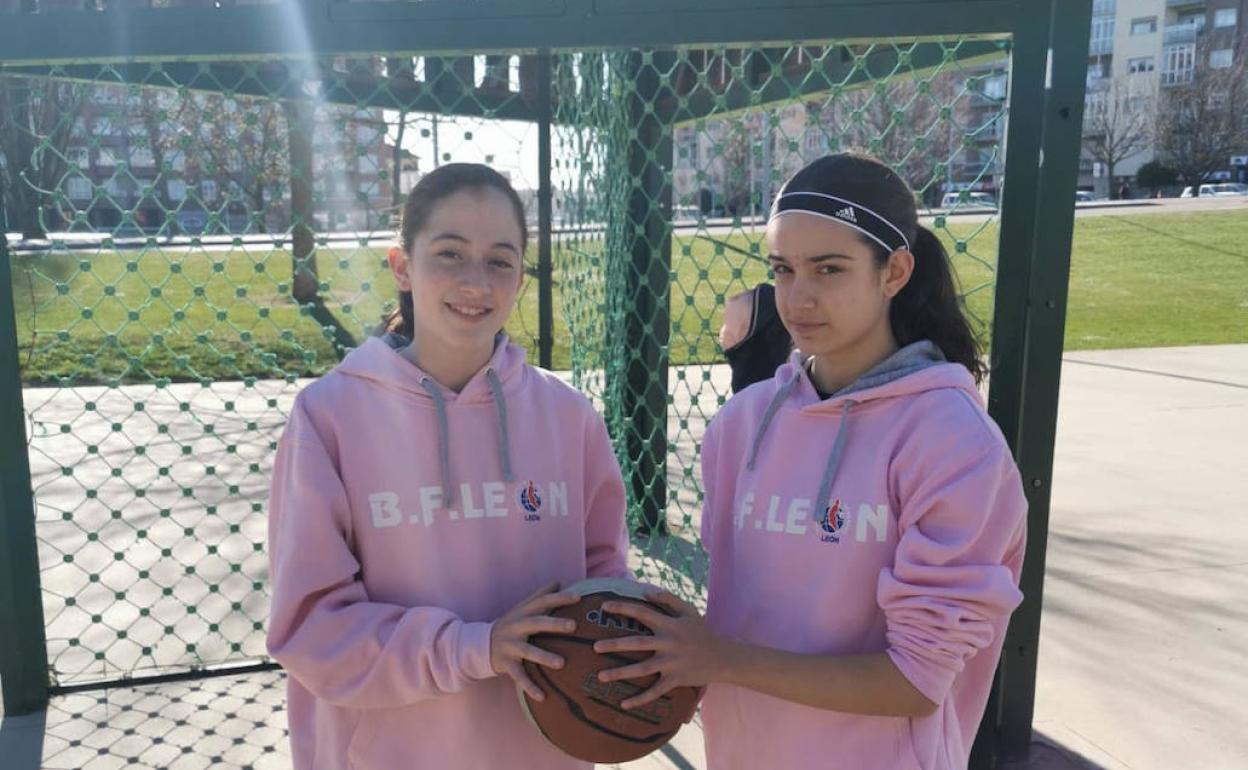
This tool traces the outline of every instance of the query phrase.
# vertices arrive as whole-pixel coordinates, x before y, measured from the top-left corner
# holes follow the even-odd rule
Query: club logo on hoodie
[[[843,511],[843,506],[840,499],[836,499],[826,508],[822,517],[819,521],[820,529],[825,533],[821,537],[821,542],[840,543],[840,531],[844,528],[846,520]]]
[[[519,490],[519,502],[523,509],[529,513],[524,517],[526,521],[539,521],[541,517],[539,513],[542,505],[542,498],[538,487],[533,481],[529,481],[527,485],[523,487]]]

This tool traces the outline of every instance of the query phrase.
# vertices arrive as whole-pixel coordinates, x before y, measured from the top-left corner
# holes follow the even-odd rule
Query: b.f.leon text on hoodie
[[[496,770],[500,768],[559,770],[588,767],[550,747],[522,713],[512,680],[492,671],[489,649],[492,622],[541,586],[556,581],[565,586],[589,576],[627,576],[623,485],[605,426],[584,396],[551,374],[524,364],[524,351],[500,336],[490,362],[457,393],[442,387],[400,354],[401,337],[370,338],[331,372],[299,393],[279,445],[270,506],[269,544],[272,573],[272,609],[266,647],[287,672],[289,721],[295,770]]]
[[[987,415],[967,369],[944,361],[938,348],[926,341],[905,347],[841,391],[821,399],[796,353],[773,377],[734,396],[707,429],[703,449],[703,536],[710,558],[708,622],[718,633],[746,642],[803,654],[830,655],[886,653],[909,682],[938,707],[932,716],[910,718],[855,715],[808,707],[730,685],[711,684],[701,707],[710,770],[959,770],[965,767],[992,680],[1009,615],[1021,600],[1018,584],[1024,549],[1026,502],[1018,472],[999,430]]]

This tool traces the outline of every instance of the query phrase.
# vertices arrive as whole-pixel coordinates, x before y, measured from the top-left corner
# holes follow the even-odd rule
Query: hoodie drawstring
[[[800,375],[796,372],[791,379],[780,387],[766,409],[759,428],[754,439],[749,460],[747,464],[747,470],[754,470],[755,465],[764,436],[775,414],[794,388]]]
[[[499,427],[499,452],[504,481],[509,482],[513,481],[509,443],[508,421],[506,403],[504,399],[502,383],[493,368],[488,368],[486,373],[495,404]]]
[[[840,463],[846,441],[850,408],[857,403],[851,400],[846,400],[841,413],[841,420],[833,447],[828,458],[820,484],[818,493],[814,499],[815,503],[816,514],[821,514],[823,510],[829,503],[830,492]]]
[[[438,385],[430,377],[423,377],[420,382],[422,388],[428,392],[434,400],[438,422],[439,455],[441,466],[441,481],[444,503],[448,507],[453,503],[454,493],[451,484],[450,474],[448,417],[444,397]],[[496,409],[499,428],[499,452],[504,482],[514,482],[509,444],[509,434],[506,403],[503,394],[502,382],[494,370],[489,368],[486,373]]]
[[[438,426],[439,452],[441,467],[442,488],[445,506],[449,507],[453,501],[453,493],[450,481],[450,475],[448,421],[444,398],[438,385],[429,377],[423,377],[420,382],[421,386],[430,394],[434,401],[438,420]]]
[[[840,464],[847,438],[849,411],[858,402],[846,399],[841,414],[841,419],[837,434],[820,482],[819,491],[814,499],[816,507],[826,506],[835,477]],[[766,409],[754,439],[746,468],[750,471],[754,470],[763,439],[776,413],[784,402],[788,398],[800,377],[800,369],[789,380],[779,387]]]

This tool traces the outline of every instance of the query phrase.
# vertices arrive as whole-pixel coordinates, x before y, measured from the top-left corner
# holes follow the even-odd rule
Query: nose
[[[467,294],[476,295],[484,295],[489,293],[490,289],[489,277],[484,262],[480,260],[470,260],[464,266],[460,274],[459,289]]]
[[[816,291],[804,281],[796,280],[791,282],[787,289],[786,304],[796,310],[806,310],[813,309],[816,305]]]

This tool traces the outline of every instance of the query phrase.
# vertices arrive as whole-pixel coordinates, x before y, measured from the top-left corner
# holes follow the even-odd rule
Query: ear
[[[900,249],[891,253],[888,258],[888,262],[884,269],[884,279],[883,288],[885,296],[890,299],[896,296],[907,285],[914,271],[914,255],[908,249]]]
[[[400,291],[411,291],[411,283],[408,271],[408,257],[398,246],[392,246],[387,253],[387,260],[391,271],[399,287]]]

